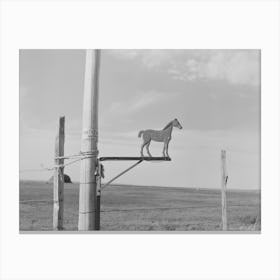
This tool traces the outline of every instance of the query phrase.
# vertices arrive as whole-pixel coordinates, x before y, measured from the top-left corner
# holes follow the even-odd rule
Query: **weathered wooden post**
[[[227,218],[227,205],[226,190],[226,186],[228,178],[226,167],[226,152],[227,151],[223,150],[221,152],[221,198],[222,216],[222,230],[225,231],[228,229]]]
[[[58,131],[55,142],[55,166],[53,180],[53,230],[63,230],[63,222],[64,202],[64,168],[59,166],[64,165],[64,159],[59,157],[63,157],[64,155],[65,128],[65,116],[59,118],[59,122]]]
[[[86,50],[86,60],[85,71],[84,90],[83,113],[83,126],[81,144],[81,152],[85,155],[89,156],[81,160],[80,177],[79,204],[79,215],[78,230],[96,230],[95,218],[97,195],[97,185],[96,178],[97,158],[98,152],[97,148],[98,136],[98,91],[99,77],[100,55],[100,50]]]

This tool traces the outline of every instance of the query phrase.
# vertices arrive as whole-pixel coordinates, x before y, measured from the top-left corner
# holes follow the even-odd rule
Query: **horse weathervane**
[[[169,143],[171,139],[171,135],[172,133],[173,127],[178,127],[176,128],[182,129],[181,125],[177,119],[175,119],[171,121],[161,130],[154,130],[150,129],[146,130],[141,130],[138,135],[138,138],[142,136],[143,140],[143,143],[141,147],[141,156],[144,157],[143,150],[143,149],[146,145],[146,149],[149,156],[152,157],[152,156],[149,150],[149,147],[152,140],[158,142],[164,142],[163,153],[163,157],[168,157],[169,159],[168,149]]]

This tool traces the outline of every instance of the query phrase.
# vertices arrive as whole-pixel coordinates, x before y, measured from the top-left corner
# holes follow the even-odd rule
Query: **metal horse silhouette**
[[[171,139],[171,135],[172,133],[173,127],[178,127],[176,128],[182,129],[181,125],[177,119],[175,119],[170,122],[161,130],[154,130],[150,129],[146,130],[141,130],[138,135],[138,138],[142,136],[143,140],[143,143],[141,147],[141,156],[144,157],[143,150],[143,149],[146,145],[146,149],[149,156],[152,157],[151,152],[150,154],[149,148],[151,141],[152,140],[158,142],[164,142],[163,153],[163,157],[167,157],[169,158],[168,150],[168,146]]]

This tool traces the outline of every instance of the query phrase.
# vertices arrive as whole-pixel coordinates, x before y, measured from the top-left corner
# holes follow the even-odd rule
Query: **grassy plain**
[[[220,194],[219,190],[203,189],[176,188],[137,186],[115,185],[107,187],[102,191],[101,206],[101,231],[108,231],[217,231],[221,230],[221,219]],[[19,229],[22,231],[41,231],[52,230],[52,185],[43,182],[29,181],[20,181],[20,220]],[[228,191],[228,216],[229,230],[240,231],[259,231],[261,226],[260,223],[260,193],[257,191],[235,191]],[[78,200],[79,184],[65,184],[65,195],[64,226],[65,230],[77,230],[78,218]]]

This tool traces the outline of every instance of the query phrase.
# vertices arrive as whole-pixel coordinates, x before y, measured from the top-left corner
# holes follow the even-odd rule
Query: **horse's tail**
[[[144,132],[144,130],[142,130],[138,133],[138,137],[141,137]]]

